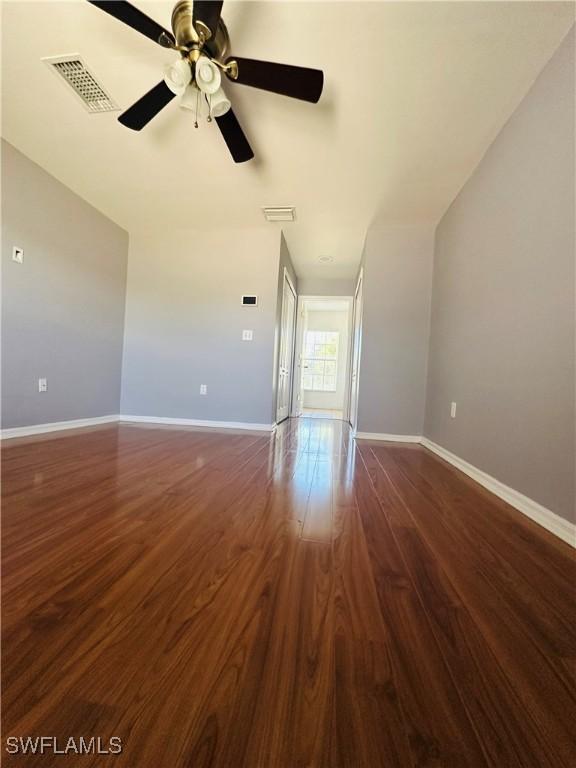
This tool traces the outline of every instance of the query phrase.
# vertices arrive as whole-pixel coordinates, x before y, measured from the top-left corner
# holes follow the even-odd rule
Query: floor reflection
[[[301,539],[325,543],[331,541],[335,534],[336,524],[336,509],[349,499],[352,487],[355,446],[349,425],[341,421],[306,419],[289,419],[278,427],[274,440],[275,463],[274,482],[276,491],[286,495],[288,503],[287,509]]]

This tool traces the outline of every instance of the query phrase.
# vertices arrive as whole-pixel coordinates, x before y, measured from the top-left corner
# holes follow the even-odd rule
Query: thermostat
[[[242,298],[242,305],[245,306],[256,306],[257,304],[257,296],[253,295],[243,295]]]

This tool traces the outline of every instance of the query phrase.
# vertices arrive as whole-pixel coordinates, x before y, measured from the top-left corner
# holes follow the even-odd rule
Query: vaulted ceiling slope
[[[437,221],[572,25],[575,7],[569,2],[225,2],[223,13],[237,55],[324,69],[325,89],[318,106],[232,84],[227,90],[257,159],[239,166],[232,163],[216,125],[204,123],[195,131],[193,115],[173,102],[139,134],[119,125],[116,113],[90,115],[40,59],[44,57],[78,52],[123,110],[161,79],[164,65],[175,56],[82,0],[67,2],[2,2],[2,61],[3,137],[130,232],[144,228],[235,228],[263,226],[263,205],[296,205],[297,220],[283,229],[298,271],[303,276],[347,277],[355,272],[366,230],[372,223],[391,224]],[[132,2],[164,26],[169,27],[172,2]],[[334,257],[325,267],[317,260],[322,254]]]

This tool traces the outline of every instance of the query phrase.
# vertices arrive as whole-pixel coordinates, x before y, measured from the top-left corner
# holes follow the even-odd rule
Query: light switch
[[[42,393],[47,391],[47,379],[45,378],[39,378],[38,381],[38,392]]]
[[[457,404],[456,402],[452,402],[450,412],[451,418],[456,418],[456,414]]]
[[[253,331],[251,330],[243,330],[242,335],[242,340],[245,341],[252,341],[253,339]]]
[[[200,395],[206,395],[207,393],[207,385],[205,384],[201,384],[200,387]]]
[[[13,247],[12,256],[12,260],[17,263],[22,264],[23,262],[24,257],[24,253],[23,249],[15,246]]]

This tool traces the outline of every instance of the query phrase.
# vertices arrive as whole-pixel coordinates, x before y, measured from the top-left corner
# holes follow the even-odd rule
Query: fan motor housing
[[[189,49],[199,48],[199,36],[194,26],[193,19],[193,2],[189,0],[180,0],[173,9],[171,22],[172,28],[177,45]],[[221,17],[215,36],[211,38],[205,43],[205,47],[208,51],[211,57],[220,60],[224,60],[228,53],[230,45],[228,31]]]

